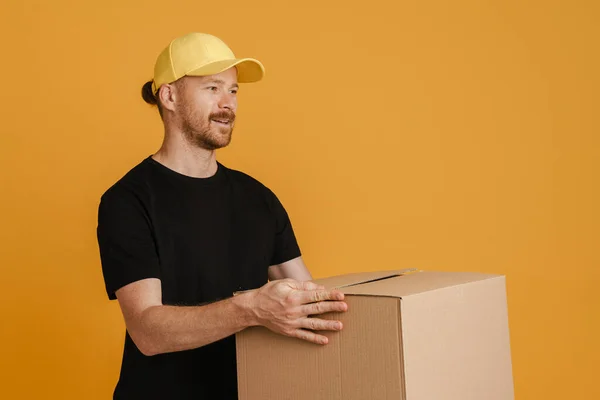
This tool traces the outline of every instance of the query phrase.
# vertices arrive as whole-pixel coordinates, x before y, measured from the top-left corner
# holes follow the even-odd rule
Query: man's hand
[[[329,339],[325,336],[317,334],[312,331],[338,331],[342,329],[342,322],[315,318],[308,316],[332,312],[343,312],[347,310],[347,305],[344,301],[344,294],[336,290],[325,290],[324,287],[311,282],[301,282],[291,279],[282,279],[270,282],[252,293],[252,302],[251,308],[257,323],[277,333],[309,341],[318,344],[327,344]]]

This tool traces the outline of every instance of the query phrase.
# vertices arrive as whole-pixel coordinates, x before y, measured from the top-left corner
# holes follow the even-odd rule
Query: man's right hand
[[[344,301],[344,294],[336,290],[326,290],[323,286],[307,281],[302,282],[290,279],[283,279],[270,282],[255,291],[251,292],[251,307],[256,323],[265,327],[277,333],[301,339],[318,344],[328,344],[327,336],[317,334],[313,331],[338,331],[342,329],[342,323],[338,321],[315,318],[309,316],[332,312],[343,312],[347,311],[347,305]]]

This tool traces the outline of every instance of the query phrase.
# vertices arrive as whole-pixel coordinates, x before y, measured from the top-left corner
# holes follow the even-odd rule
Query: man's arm
[[[240,294],[231,298],[206,305],[185,307],[177,306],[167,306],[162,304],[160,280],[152,278],[138,281],[125,286],[116,292],[129,334],[140,351],[147,356],[158,354],[186,350],[200,347],[227,337],[250,326],[261,325],[277,333],[298,338],[319,344],[327,344],[327,337],[311,332],[315,330],[326,331],[337,331],[343,328],[341,322],[314,318],[308,316],[331,312],[342,312],[347,310],[347,305],[343,302],[344,296],[340,291],[329,291],[311,282],[301,282],[289,279],[283,279],[268,283],[259,289]]]
[[[289,278],[294,279],[300,281],[308,281],[312,280],[312,276],[308,269],[303,261],[302,257],[298,257],[281,264],[270,266],[268,270],[268,276],[271,281],[281,279]]]

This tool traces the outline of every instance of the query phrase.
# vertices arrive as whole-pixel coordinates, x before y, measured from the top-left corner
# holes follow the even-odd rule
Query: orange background
[[[507,274],[510,322],[517,399],[599,399],[600,313],[598,294],[600,279],[599,100],[599,2],[591,0],[533,1],[442,1],[306,1],[294,3],[261,0],[217,2],[177,1],[3,1],[0,6],[1,147],[0,252],[1,277],[0,397],[8,399],[109,399],[119,372],[124,326],[117,304],[105,296],[95,235],[97,204],[104,190],[162,143],[162,127],[157,112],[141,101],[140,88],[151,76],[155,57],[173,37],[196,30],[220,35],[239,56],[255,56],[264,62],[268,73],[262,83],[242,86],[237,126],[231,146],[219,152],[219,161],[255,176],[278,194],[291,216],[305,259],[315,277],[358,271],[415,267],[424,269],[480,271]]]

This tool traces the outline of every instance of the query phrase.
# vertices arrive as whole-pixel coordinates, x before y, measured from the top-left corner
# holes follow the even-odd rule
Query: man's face
[[[180,127],[186,138],[193,145],[209,150],[213,150],[227,146],[231,140],[237,106],[237,94],[238,88],[236,67],[234,67],[215,75],[200,77],[186,77],[182,79],[178,88],[181,101],[177,111],[180,123]]]

